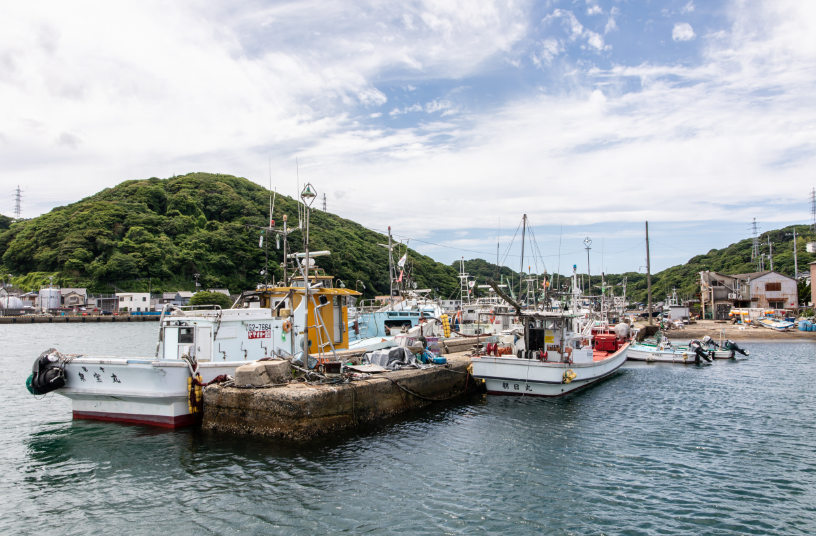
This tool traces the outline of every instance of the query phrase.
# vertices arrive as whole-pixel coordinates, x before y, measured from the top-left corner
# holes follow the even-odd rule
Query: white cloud
[[[673,28],[672,33],[672,39],[675,41],[688,41],[694,39],[696,36],[691,25],[688,23],[676,23]]]
[[[585,39],[587,43],[581,47],[585,49],[587,47],[600,51],[612,49],[610,45],[605,45],[603,37],[599,34],[587,29],[585,30],[572,11],[559,9],[555,9],[552,14],[547,15],[542,21],[542,24],[547,24],[552,21],[560,19],[564,28],[568,34],[568,41],[573,42],[579,39]],[[537,54],[533,53],[531,56],[534,62],[537,66],[546,65],[550,65],[553,58],[560,51],[563,46],[560,41],[556,40],[557,46],[553,43],[553,38],[549,38],[542,41],[541,46]]]
[[[531,55],[532,59],[536,65],[551,65],[553,59],[558,55],[565,51],[559,40],[552,38],[542,40],[538,52]]]
[[[604,33],[608,34],[609,33],[618,29],[616,22],[614,18],[610,16],[608,19],[607,23],[605,26]]]
[[[378,118],[382,116],[382,113],[378,112],[377,112],[369,115],[370,118]]]
[[[695,8],[693,1],[694,0],[691,0],[680,9],[680,13],[684,14],[687,13],[694,12]]]
[[[691,66],[619,63],[606,71],[575,60],[564,51],[569,43],[606,50],[602,36],[585,28],[570,11],[559,10],[544,21],[561,22],[549,36],[528,35],[522,7],[511,2],[428,2],[393,6],[324,2],[280,3],[256,13],[253,4],[201,12],[176,4],[126,3],[75,4],[55,3],[46,10],[11,3],[0,23],[0,155],[3,183],[29,185],[28,200],[39,199],[44,209],[76,199],[123,180],[204,171],[238,174],[266,184],[268,157],[273,158],[273,177],[282,193],[295,192],[294,156],[299,157],[301,175],[326,191],[347,192],[336,212],[368,225],[392,224],[406,234],[427,229],[430,214],[436,227],[455,230],[483,226],[483,214],[529,214],[538,222],[677,220],[691,217],[687,211],[669,211],[654,199],[670,199],[673,206],[699,207],[706,217],[774,219],[755,207],[769,199],[784,202],[804,197],[812,185],[813,126],[816,122],[816,4],[792,0],[775,0],[746,5],[734,1],[725,13],[733,23],[718,39],[698,39],[701,61]],[[557,62],[571,85],[557,92],[530,92],[494,108],[481,84],[464,78],[491,72],[490,62],[526,39],[537,44],[523,50],[542,65]],[[457,110],[450,93],[428,103],[414,92],[410,103],[393,98],[380,82],[394,80],[397,89],[433,78],[471,87],[465,94],[484,101],[483,111]],[[428,193],[418,211],[395,212],[382,179]],[[416,116],[364,127],[353,120],[382,113],[362,106],[388,106],[393,116],[413,112]],[[575,184],[591,194],[575,209]],[[524,188],[506,189],[507,177],[524,181]],[[321,34],[302,39],[304,27]],[[410,13],[413,29],[406,29],[404,14]]]
[[[587,15],[595,15],[602,14],[603,12],[602,8],[600,6],[596,5],[590,5],[590,6],[587,10]]]

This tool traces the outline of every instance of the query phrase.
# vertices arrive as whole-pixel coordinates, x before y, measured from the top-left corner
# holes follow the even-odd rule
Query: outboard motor
[[[719,348],[719,345],[708,335],[707,335],[702,339],[701,344],[703,347],[710,347]]]
[[[701,364],[703,360],[711,364],[712,359],[708,351],[704,350],[700,342],[696,340],[692,340],[689,344],[689,349],[693,351],[695,355],[695,364]]]
[[[723,345],[725,350],[731,350],[739,353],[746,357],[750,355],[749,354],[748,350],[743,349],[739,347],[736,343],[730,340],[726,340]]]
[[[27,382],[27,388],[32,394],[39,395],[45,394],[65,386],[66,382],[65,370],[64,369],[65,364],[60,354],[54,349],[50,349],[41,354],[34,362],[32,373]]]

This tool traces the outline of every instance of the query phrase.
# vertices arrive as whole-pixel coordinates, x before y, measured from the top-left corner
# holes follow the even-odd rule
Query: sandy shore
[[[788,332],[778,332],[768,328],[752,326],[741,326],[709,320],[704,320],[691,324],[680,330],[671,329],[666,332],[666,336],[671,339],[696,339],[700,340],[707,335],[716,340],[720,339],[720,333],[724,330],[724,338],[735,341],[758,340],[772,340],[783,341],[804,340],[816,342],[816,332],[806,332],[795,330]],[[637,326],[645,325],[638,321]]]

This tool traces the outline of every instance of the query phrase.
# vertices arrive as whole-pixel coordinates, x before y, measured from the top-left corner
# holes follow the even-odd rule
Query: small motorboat
[[[793,330],[795,326],[794,322],[792,322],[785,320],[780,320],[768,317],[758,319],[758,323],[764,327],[778,331],[788,331]]]

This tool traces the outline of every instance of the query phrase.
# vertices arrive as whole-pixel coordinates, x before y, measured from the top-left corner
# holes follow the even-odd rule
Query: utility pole
[[[22,197],[21,192],[19,185],[15,191],[14,196],[15,205],[14,206],[14,214],[15,220],[20,220],[21,216],[21,201]]]
[[[523,215],[522,229],[521,258],[520,273],[519,294],[519,298],[523,297],[522,296],[522,285],[524,277],[523,276],[524,252],[525,235],[526,227],[526,214]]]
[[[647,283],[648,305],[648,317],[650,327],[653,323],[652,316],[652,297],[651,284],[650,261],[649,236],[648,233],[648,220],[646,223],[646,242],[647,264]]]
[[[773,263],[772,248],[772,244],[770,241],[770,233],[768,237],[769,256],[770,266],[770,270],[773,271]]]
[[[796,234],[796,230],[794,225],[793,232],[793,249],[795,268],[794,275],[794,279],[796,280],[798,273],[798,264],[797,253]]]
[[[324,192],[323,197],[323,212],[326,212],[327,208],[326,199],[326,195]]]

